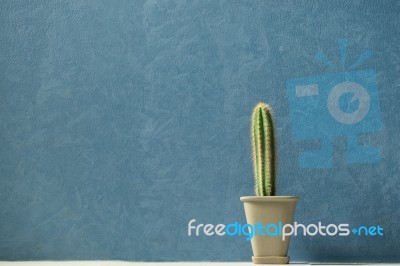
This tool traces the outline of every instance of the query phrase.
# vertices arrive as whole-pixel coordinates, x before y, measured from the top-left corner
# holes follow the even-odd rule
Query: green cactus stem
[[[252,113],[251,124],[252,155],[255,181],[255,192],[257,196],[275,196],[275,183],[277,170],[276,163],[276,154],[275,131],[272,112],[271,108],[266,104],[261,102],[256,105]]]

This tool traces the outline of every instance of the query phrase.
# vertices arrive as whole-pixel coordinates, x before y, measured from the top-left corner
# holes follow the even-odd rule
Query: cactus
[[[254,170],[255,184],[255,192],[257,196],[275,196],[275,182],[277,170],[276,167],[276,155],[275,132],[272,111],[270,107],[266,104],[261,102],[256,105],[252,113],[251,133],[252,151],[253,166]]]

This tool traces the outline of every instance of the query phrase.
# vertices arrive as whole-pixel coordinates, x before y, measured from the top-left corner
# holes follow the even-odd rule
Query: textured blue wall
[[[244,222],[244,212],[238,197],[253,194],[249,141],[249,114],[254,104],[261,100],[269,102],[276,112],[279,141],[279,194],[297,195],[301,198],[296,216],[298,222],[350,223],[356,225],[382,225],[385,229],[385,237],[297,237],[292,240],[290,254],[294,261],[400,261],[399,143],[400,51],[399,1],[93,1],[39,2],[31,1],[1,1],[0,9],[0,260],[49,259],[112,259],[158,261],[193,260],[248,261],[251,255],[250,244],[240,237],[187,237],[187,223],[192,217],[203,223],[229,223],[236,220]],[[305,146],[319,144],[293,142],[287,82],[298,77],[319,76],[337,72],[316,61],[314,56],[319,50],[336,62],[340,62],[338,39],[349,39],[348,60],[353,63],[364,50],[371,49],[375,55],[357,69],[373,69],[376,74],[382,129],[362,137],[380,149],[379,163],[348,164],[345,159],[347,138],[338,136],[333,141],[333,166],[321,169],[302,168],[297,159]]]

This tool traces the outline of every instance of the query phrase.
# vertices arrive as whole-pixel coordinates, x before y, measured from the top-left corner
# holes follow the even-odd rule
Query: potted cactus
[[[264,230],[250,238],[253,251],[253,255],[252,259],[254,264],[284,264],[289,263],[289,257],[287,256],[289,243],[289,237],[283,240],[281,236],[282,225],[293,223],[293,218],[296,205],[298,198],[294,196],[276,196],[276,186],[277,164],[276,154],[277,150],[276,146],[274,122],[271,108],[266,104],[261,102],[256,105],[252,113],[251,122],[251,137],[255,187],[255,192],[256,196],[247,196],[239,198],[244,204],[247,223],[256,227],[260,230],[260,224]]]

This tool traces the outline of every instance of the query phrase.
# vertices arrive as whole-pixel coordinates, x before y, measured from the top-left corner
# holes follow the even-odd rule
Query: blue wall
[[[0,260],[63,259],[111,259],[157,261],[195,260],[248,261],[251,255],[250,244],[240,237],[188,237],[186,224],[194,217],[198,223],[216,223],[244,222],[244,212],[239,196],[254,194],[249,142],[249,115],[253,106],[260,100],[268,102],[275,109],[279,147],[279,194],[300,196],[296,220],[303,223],[348,223],[352,225],[382,225],[385,229],[384,237],[293,237],[290,253],[293,261],[400,261],[399,143],[400,51],[399,1],[76,1],[57,2],[29,1],[1,1],[0,8]],[[290,105],[293,82],[324,82],[331,77],[328,87],[353,77],[347,67],[369,48],[374,55],[358,66],[355,71],[372,70],[359,83],[369,90],[374,117],[372,128],[335,130],[335,123],[325,123],[325,117],[297,104]],[[368,156],[354,164],[345,155],[351,153],[348,143],[350,134],[375,147],[375,160]],[[304,163],[304,151],[318,159],[317,148],[323,146],[331,164]],[[311,115],[314,123],[301,128],[293,119],[300,113]],[[330,67],[314,58],[317,52],[326,54],[337,67]],[[341,65],[340,42],[348,41],[346,62]],[[305,132],[303,139],[296,139],[292,131]],[[328,139],[325,147],[320,142]]]

